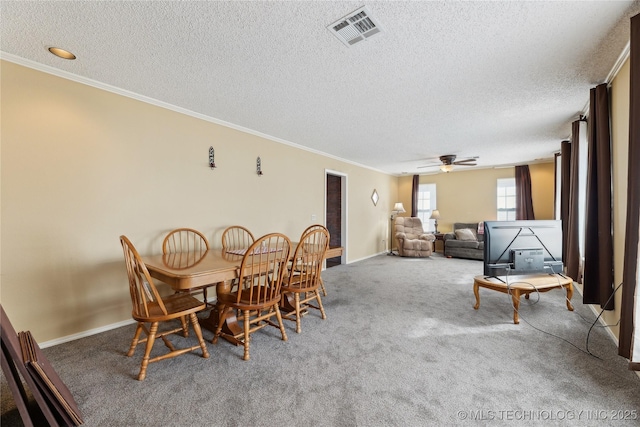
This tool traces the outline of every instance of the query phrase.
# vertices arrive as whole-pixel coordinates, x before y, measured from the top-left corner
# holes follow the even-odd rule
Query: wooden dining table
[[[221,249],[211,249],[206,251],[151,255],[141,257],[152,277],[168,284],[174,291],[193,291],[207,287],[216,286],[217,295],[231,292],[232,281],[238,277],[238,271],[244,255],[226,252]],[[229,336],[240,336],[243,331],[233,310],[226,310],[223,316],[223,323],[222,332]],[[220,316],[219,307],[215,304],[208,317],[200,320],[201,326],[215,333]],[[332,247],[327,250],[325,259],[343,255],[343,247]],[[293,255],[296,246],[294,242],[290,254]],[[230,341],[237,345],[238,341]]]

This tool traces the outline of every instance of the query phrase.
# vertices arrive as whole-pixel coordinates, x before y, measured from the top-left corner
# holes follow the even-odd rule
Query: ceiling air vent
[[[372,17],[370,12],[366,7],[362,7],[326,27],[346,46],[350,46],[365,40],[374,35],[382,31],[380,24]]]

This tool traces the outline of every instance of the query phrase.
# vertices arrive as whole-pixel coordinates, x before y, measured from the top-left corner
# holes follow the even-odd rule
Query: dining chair
[[[282,291],[283,296],[280,304],[281,308],[287,310],[281,315],[284,319],[296,321],[296,333],[301,333],[301,321],[302,313],[308,308],[313,308],[320,311],[322,320],[327,318],[321,299],[319,290],[321,269],[329,241],[329,234],[325,229],[317,227],[303,233],[292,258],[292,267],[283,280]],[[294,306],[290,307],[289,294],[294,296]],[[314,300],[317,305],[313,305]]]
[[[190,252],[200,252],[209,250],[209,243],[205,236],[199,231],[189,228],[178,228],[168,233],[163,242],[162,251],[163,249],[163,254],[171,253]]]
[[[233,252],[237,255],[244,256],[244,251],[252,244],[254,243],[255,239],[254,235],[246,227],[236,225],[227,227],[223,232],[222,237],[222,250],[223,254]]]
[[[329,244],[330,242],[330,234],[328,229],[324,226],[320,224],[313,224],[305,229],[302,234],[303,235],[304,235],[308,232],[317,229],[322,229],[326,231],[329,237],[328,240]],[[325,297],[327,296],[327,294],[324,282],[320,274],[319,280],[320,286]]]
[[[232,287],[231,292],[217,295],[220,316],[213,341],[216,344],[220,335],[237,345],[244,344],[243,360],[249,360],[250,335],[255,332],[269,325],[280,328],[282,340],[286,341],[287,337],[279,308],[282,280],[287,268],[291,245],[289,238],[279,233],[271,233],[259,238],[250,246],[243,256],[236,279]],[[242,313],[243,331],[235,337],[222,333],[223,319],[227,310],[236,310]],[[275,315],[277,323],[271,321]]]
[[[164,239],[162,247],[163,254],[177,254],[186,253],[198,255],[203,254],[209,250],[209,243],[205,236],[200,232],[194,229],[188,228],[178,228],[169,232]],[[184,336],[188,337],[188,322],[186,317],[181,318]],[[201,288],[204,302],[207,303],[207,286]],[[188,266],[190,259],[185,258]],[[199,293],[200,289],[194,291]],[[193,290],[190,292],[193,294]]]
[[[161,297],[146,267],[139,254],[128,238],[123,235],[120,239],[123,250],[128,275],[130,295],[132,303],[132,318],[137,321],[137,327],[127,355],[132,357],[138,344],[146,342],[146,346],[137,380],[145,380],[148,364],[187,353],[200,348],[203,358],[209,358],[209,353],[203,339],[196,313],[204,309],[207,305],[187,293],[178,293],[165,297]],[[186,348],[178,349],[167,339],[167,335],[182,331],[182,327],[161,332],[157,331],[161,322],[167,322],[185,316],[189,317],[199,344]],[[156,338],[160,338],[168,348],[170,352],[149,358]],[[140,340],[140,335],[144,331],[147,337]],[[150,327],[146,328],[149,322]]]
[[[254,235],[246,228],[242,226],[230,226],[223,231],[222,238],[222,247],[224,252],[235,250],[247,249],[255,240]]]

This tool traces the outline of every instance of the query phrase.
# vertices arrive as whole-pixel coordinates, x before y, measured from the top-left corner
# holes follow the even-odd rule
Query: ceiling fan
[[[452,154],[444,155],[439,157],[441,164],[436,163],[422,166],[418,166],[418,168],[425,168],[437,166],[440,166],[440,170],[444,172],[449,172],[454,169],[454,165],[463,166],[477,166],[476,160],[479,156],[468,157],[464,159],[456,161],[457,156]]]

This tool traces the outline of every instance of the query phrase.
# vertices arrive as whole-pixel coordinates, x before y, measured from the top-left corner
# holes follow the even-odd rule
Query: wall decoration
[[[262,176],[263,174],[261,166],[261,158],[259,157],[257,157],[256,166],[256,172],[258,176]]]
[[[372,194],[371,197],[372,201],[374,205],[374,206],[378,206],[377,205],[379,198],[377,191],[377,190],[374,189]]]
[[[214,148],[211,146],[210,145],[209,152],[209,166],[212,170],[216,168],[215,161],[215,157]]]

